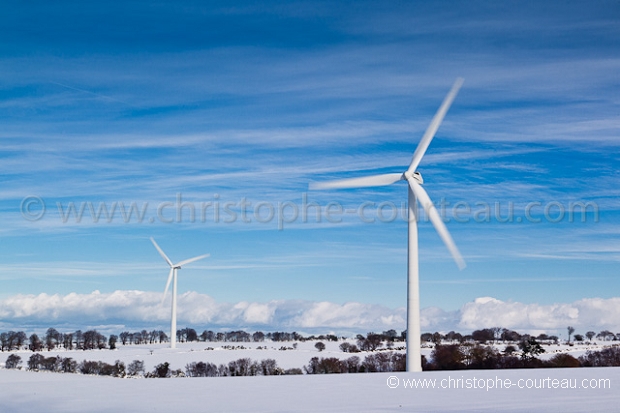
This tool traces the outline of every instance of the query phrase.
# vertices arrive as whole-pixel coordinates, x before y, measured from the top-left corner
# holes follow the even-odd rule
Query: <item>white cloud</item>
[[[223,328],[240,328],[272,330],[277,329],[293,330],[332,329],[357,332],[380,331],[391,329],[402,331],[406,325],[406,310],[402,308],[391,309],[382,305],[351,302],[341,304],[330,302],[316,302],[297,300],[276,300],[264,303],[252,302],[218,303],[211,296],[188,291],[178,297],[178,320],[181,325],[218,329]],[[0,318],[4,320],[3,328],[23,328],[29,326],[73,325],[82,328],[89,326],[128,326],[140,328],[150,326],[167,326],[170,317],[169,300],[161,305],[161,294],[157,292],[119,291],[111,293],[92,292],[88,294],[47,295],[16,295],[0,300]],[[533,303],[507,302],[490,297],[482,297],[464,305],[460,310],[450,312],[434,307],[421,309],[422,331],[444,331],[453,330],[468,332],[477,329],[499,326],[520,331],[563,331],[569,324],[580,331],[608,329],[612,331],[620,331],[620,298],[588,298],[569,303],[559,303],[546,305]]]
[[[198,325],[208,325],[214,328],[226,327],[237,328],[251,327],[271,329],[284,328],[288,329],[305,328],[375,329],[400,328],[404,325],[404,309],[391,309],[379,305],[356,303],[339,304],[327,302],[313,302],[297,300],[283,300],[264,303],[249,302],[227,303],[218,303],[208,295],[191,292],[178,295],[178,320],[179,324]],[[102,293],[95,291],[89,294],[45,295],[15,295],[0,301],[0,317],[8,324],[20,329],[20,325],[52,325],[56,324],[89,325],[112,323],[122,323],[133,326],[154,325],[167,325],[170,315],[169,299],[161,306],[161,294],[157,292],[129,291],[116,291],[112,293]]]
[[[546,305],[538,304],[528,304],[517,302],[506,302],[489,297],[483,297],[464,305],[460,311],[459,328],[468,330],[498,326],[518,330],[562,330],[569,326],[584,329],[609,329],[616,332],[620,327],[620,298],[587,298],[570,303],[558,303]]]

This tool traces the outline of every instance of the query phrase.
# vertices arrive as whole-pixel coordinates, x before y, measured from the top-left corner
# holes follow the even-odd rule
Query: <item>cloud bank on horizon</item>
[[[193,292],[187,292],[178,296],[178,312],[179,328],[186,326],[217,331],[235,329],[274,331],[279,330],[293,331],[366,333],[370,331],[405,330],[406,308],[391,308],[380,305],[351,302],[342,304],[299,300],[277,300],[266,302],[219,303],[210,296]],[[95,326],[100,329],[139,328],[168,327],[170,313],[169,300],[162,306],[160,292],[120,291],[109,293],[94,292],[87,294],[47,295],[18,295],[0,300],[0,318],[8,321],[0,324],[2,329],[27,327],[32,330],[66,326],[83,329]],[[470,332],[480,328],[502,327],[524,332],[563,332],[569,325],[584,333],[589,330],[620,330],[620,298],[602,299],[584,299],[569,303],[546,305],[502,301],[491,297],[482,297],[464,305],[457,311],[447,312],[435,307],[421,309],[422,332],[451,331]]]

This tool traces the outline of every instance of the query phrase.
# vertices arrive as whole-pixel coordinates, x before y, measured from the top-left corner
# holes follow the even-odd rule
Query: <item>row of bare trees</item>
[[[398,352],[377,352],[366,356],[363,361],[357,356],[341,359],[334,357],[320,358],[314,356],[303,370],[296,368],[285,370],[279,367],[274,359],[265,359],[258,362],[246,357],[217,366],[208,362],[194,362],[187,364],[184,371],[171,369],[168,362],[158,364],[152,372],[145,372],[143,361],[135,360],[126,367],[124,363],[118,360],[113,364],[97,361],[85,360],[79,363],[68,357],[45,357],[38,353],[34,353],[27,362],[27,369],[33,371],[45,371],[63,373],[75,373],[121,377],[142,375],[147,378],[184,377],[207,377],[275,375],[311,374],[330,374],[404,371],[406,366],[406,355]],[[547,360],[541,360],[536,357],[545,351],[533,337],[519,343],[520,357],[515,356],[516,349],[509,345],[502,353],[493,346],[487,346],[476,343],[436,345],[429,360],[422,356],[423,370],[499,369],[561,367],[597,367],[620,366],[620,346],[613,346],[597,351],[589,351],[577,358],[565,353],[555,355]],[[5,368],[10,369],[20,368],[22,361],[18,354],[10,354],[5,363]]]
[[[141,330],[143,331],[131,332],[125,331],[120,333],[118,337],[122,345],[141,344],[151,344],[158,343],[167,342],[169,339],[166,333],[161,330],[153,330],[149,331],[145,330]]]
[[[620,346],[613,346],[597,351],[588,351],[578,358],[566,353],[559,353],[546,360],[541,360],[537,357],[545,351],[535,339],[531,337],[520,342],[518,351],[514,346],[508,345],[503,352],[492,346],[487,346],[476,343],[454,344],[441,344],[434,347],[429,362],[423,356],[423,370],[491,369],[513,368],[576,367],[589,367],[620,366]]]
[[[394,352],[378,352],[378,353],[367,355],[363,361],[357,356],[353,356],[346,359],[339,359],[335,357],[329,357],[325,358],[313,357],[307,366],[304,366],[304,371],[308,374],[330,374],[353,373],[378,372],[382,372],[405,371],[406,365],[406,358],[405,354]]]
[[[457,343],[476,342],[481,344],[502,342],[503,343],[518,343],[531,337],[544,344],[559,344],[559,337],[555,335],[549,335],[542,333],[536,336],[531,336],[528,334],[521,334],[515,331],[509,329],[498,327],[475,330],[469,335],[463,335],[457,332],[451,331],[445,335],[438,332],[421,334],[421,338],[423,342],[431,342],[435,344],[448,343]],[[572,334],[576,331],[573,327],[568,327],[568,342],[571,342],[571,338],[577,342],[583,342],[586,337],[589,342],[594,338],[604,341],[615,341],[620,340],[620,333],[616,335],[610,331],[604,330],[597,334],[593,331],[586,332],[585,335],[579,334]]]
[[[22,331],[8,331],[0,334],[0,351],[9,351],[26,348],[33,351],[52,350],[56,348],[89,350],[94,349],[116,348],[117,344],[128,345],[150,344],[168,342],[169,338],[163,330],[145,330],[133,332],[126,331],[106,337],[95,330],[62,333],[54,328],[49,328],[43,336],[32,334],[28,336]],[[206,330],[199,334],[192,328],[187,327],[177,331],[177,341],[183,342],[261,342],[266,340],[277,341],[304,341],[313,340],[338,341],[339,337],[334,335],[304,336],[295,332],[272,332],[264,333],[260,331],[250,333],[241,330],[225,332],[217,332]],[[504,328],[497,327],[477,330],[466,336],[452,330],[444,335],[438,332],[421,334],[422,341],[436,344],[476,342],[482,344],[491,342],[518,343],[532,336]],[[357,335],[357,344],[343,343],[340,349],[345,352],[372,351],[384,346],[391,350],[397,342],[403,342],[406,338],[406,330],[398,334],[394,329],[379,333],[369,333],[365,336]],[[586,332],[585,336],[590,342],[594,338],[604,341],[616,341],[620,339],[620,334],[616,335],[607,329],[597,333],[593,331]],[[539,334],[535,339],[542,344],[556,344],[560,341],[556,335]],[[584,335],[574,333],[574,328],[568,327],[568,341],[580,342],[584,341]]]
[[[79,330],[69,333],[61,333],[53,328],[49,328],[44,336],[39,337],[35,332],[28,337],[24,332],[9,331],[0,334],[0,349],[3,351],[9,351],[22,349],[26,347],[35,352],[45,349],[50,350],[60,347],[70,350],[75,349],[89,350],[94,349],[102,349],[108,346],[114,347],[110,344],[115,342],[116,336],[112,335],[108,342],[107,338],[95,330],[90,330],[83,332]]]

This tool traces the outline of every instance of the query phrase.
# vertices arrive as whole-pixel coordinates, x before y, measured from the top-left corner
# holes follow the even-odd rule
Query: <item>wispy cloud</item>
[[[462,75],[466,80],[420,167],[432,200],[513,204],[522,211],[529,202],[595,201],[601,209],[601,222],[572,223],[447,223],[472,267],[466,271],[494,272],[516,280],[515,260],[537,274],[539,265],[566,258],[577,267],[600,270],[606,281],[614,271],[603,266],[617,261],[617,231],[612,230],[618,211],[618,119],[620,60],[617,56],[618,27],[609,4],[550,6],[545,4],[489,6],[483,2],[465,5],[409,4],[309,4],[220,7],[209,5],[122,5],[133,17],[127,20],[122,13],[99,13],[98,5],[77,9],[57,4],[38,13],[16,5],[0,17],[12,40],[0,45],[0,173],[3,177],[0,199],[3,275],[12,293],[33,287],[18,283],[12,271],[42,280],[54,277],[62,287],[45,291],[86,291],[140,288],[106,282],[114,273],[131,274],[138,270],[113,259],[149,263],[150,253],[135,246],[154,234],[190,246],[218,236],[209,271],[253,269],[262,275],[293,270],[322,278],[331,286],[381,273],[392,279],[404,272],[406,223],[368,224],[351,215],[339,223],[293,223],[282,232],[276,225],[160,223],[152,209],[144,223],[61,222],[56,203],[149,203],[152,207],[175,200],[178,193],[188,202],[230,201],[299,202],[308,182],[400,171],[409,163],[413,150],[454,79]],[[309,199],[325,205],[332,201],[352,209],[366,202],[406,202],[406,186],[402,182],[390,187],[309,193]],[[420,223],[421,261],[436,273],[450,259],[430,223]],[[30,194],[46,200],[46,217],[36,222],[26,221],[20,212],[21,201]],[[391,301],[393,284],[381,290],[383,304]],[[27,16],[37,34],[17,27]],[[33,252],[27,264],[15,263],[22,252]],[[263,278],[247,282],[250,289],[263,288]],[[255,320],[271,312],[257,306]],[[527,289],[517,289],[522,300],[529,296]],[[72,246],[62,250],[50,251],[64,242]],[[269,293],[281,298],[282,285]],[[466,274],[467,279],[483,279],[481,274]],[[310,287],[317,296],[330,292]],[[463,300],[458,292],[445,300]],[[63,264],[72,270],[63,276]]]

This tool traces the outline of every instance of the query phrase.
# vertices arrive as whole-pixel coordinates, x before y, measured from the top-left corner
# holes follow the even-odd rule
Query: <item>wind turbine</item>
[[[173,284],[172,297],[171,324],[171,330],[170,337],[171,341],[170,348],[176,348],[177,301],[177,270],[182,268],[182,266],[199,260],[207,257],[211,254],[207,254],[199,256],[182,261],[174,265],[158,245],[152,237],[150,239],[154,246],[170,267],[170,271],[162,300],[162,305],[167,293],[171,280]]]
[[[419,270],[418,265],[418,237],[417,222],[418,218],[417,199],[422,204],[428,217],[461,270],[465,267],[465,263],[451,236],[426,191],[422,188],[423,180],[421,174],[416,170],[429,145],[464,81],[458,77],[454,84],[442,103],[423,136],[415,151],[411,162],[407,170],[403,173],[394,173],[315,183],[310,183],[310,189],[358,188],[389,185],[401,180],[408,181],[408,272],[407,317],[407,345],[406,368],[408,372],[422,372],[421,362],[420,335]]]

